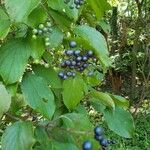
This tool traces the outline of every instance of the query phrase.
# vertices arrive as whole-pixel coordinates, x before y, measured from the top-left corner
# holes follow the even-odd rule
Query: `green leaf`
[[[44,42],[42,38],[33,39],[32,37],[28,37],[30,38],[28,40],[31,52],[31,56],[35,59],[40,59],[40,58],[43,54],[45,50],[45,47]]]
[[[101,84],[104,78],[104,74],[101,73],[97,71],[95,71],[94,74],[94,76],[89,76],[91,77],[87,76],[87,82],[92,86],[96,86]]]
[[[129,100],[128,100],[121,96],[110,94],[109,94],[112,98],[117,106],[119,106],[126,109],[129,107]]]
[[[23,1],[17,0],[4,0],[5,6],[12,22],[26,22],[28,16],[32,11],[33,10],[37,7],[41,0],[21,0]]]
[[[2,8],[0,6],[0,40],[3,40],[7,35],[10,29],[10,22],[9,18]]]
[[[131,114],[123,109],[118,107],[117,106],[114,112],[113,112],[108,109],[107,108],[104,112],[104,117],[107,123],[109,128],[117,134],[126,138],[131,138],[133,136],[134,130],[134,124],[133,119]]]
[[[35,75],[29,74],[23,78],[23,79],[21,87],[22,87],[22,91],[29,106],[30,106],[35,110],[39,112],[45,116],[46,118],[51,119],[54,113],[55,109],[54,97],[52,92],[49,87],[48,87],[46,82],[42,78]]]
[[[2,150],[32,150],[32,146],[34,145],[35,141],[34,137],[33,128],[32,124],[28,122],[17,122],[12,125],[6,128],[6,129],[2,137]]]
[[[11,98],[10,93],[9,95],[4,85],[0,83],[0,119],[2,117],[3,113],[7,112],[10,106],[11,102]]]
[[[83,80],[81,79],[83,78],[77,77],[73,78],[71,78],[64,81],[63,84],[63,99],[64,103],[68,109],[74,109],[84,97],[84,88],[85,84]]]
[[[66,16],[61,13],[58,12],[51,9],[49,9],[49,12],[52,18],[54,19],[55,23],[56,24],[57,24],[60,29],[66,31],[68,31],[70,29],[72,21]]]
[[[43,66],[39,65],[35,65],[34,64],[33,69],[36,75],[40,76],[41,77],[46,81],[47,81],[48,84],[53,88],[62,88],[62,86],[60,78],[58,77],[58,73],[52,68],[46,68]]]
[[[54,141],[52,142],[51,142],[53,150],[62,150],[60,149],[65,150],[79,150],[76,145],[75,145],[71,143],[63,143]]]
[[[85,114],[73,113],[70,113],[66,114],[61,116],[61,117],[63,121],[63,126],[67,128],[71,128],[75,130],[76,129],[78,131],[89,131],[93,130],[91,122],[89,120]]]
[[[58,12],[64,13],[70,18],[76,20],[78,19],[78,9],[74,8],[74,9],[70,9],[70,6],[72,3],[75,8],[75,5],[73,3],[74,0],[71,0],[71,1],[67,6],[64,2],[64,0],[48,0],[48,3],[49,7],[50,7],[55,10],[60,11]]]
[[[88,1],[95,13],[98,20],[100,20],[103,16],[106,10],[109,10],[111,7],[109,3],[108,4],[107,0],[88,0]]]
[[[96,55],[100,60],[105,67],[109,67],[111,64],[111,62],[108,55],[109,53],[108,54],[107,44],[105,39],[103,35],[95,29],[91,27],[83,25],[81,26],[76,27],[74,31],[77,36],[78,36],[88,45],[94,50]]]
[[[8,85],[9,82],[9,84],[17,82],[22,76],[25,70],[26,66],[28,62],[28,57],[29,59],[30,53],[29,48],[25,41],[17,39],[9,41],[5,45],[0,48],[0,73],[3,79]]]
[[[60,32],[62,31],[58,28],[54,27],[53,29],[52,27],[52,33],[51,33],[48,35],[47,36],[49,39],[49,44],[50,42],[49,48],[56,48],[57,47],[62,43],[64,34],[62,33],[64,32]]]
[[[96,91],[92,91],[90,94],[91,97],[97,99],[101,102],[103,103],[101,104],[105,104],[104,105],[109,107],[113,109],[114,111],[115,107],[115,104],[112,98],[106,93]]]
[[[37,27],[40,23],[44,23],[47,19],[48,16],[44,8],[40,6],[36,8],[30,13],[30,15],[28,17],[27,24],[32,27]]]

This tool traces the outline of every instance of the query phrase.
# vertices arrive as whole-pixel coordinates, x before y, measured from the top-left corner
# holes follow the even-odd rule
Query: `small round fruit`
[[[88,64],[84,63],[86,64],[83,64],[83,67],[86,68],[88,67]]]
[[[49,27],[51,27],[51,22],[46,22],[46,26]]]
[[[102,135],[98,136],[100,135],[96,135],[94,136],[95,140],[100,141],[104,139],[104,137]]]
[[[95,127],[94,131],[95,135],[99,135],[97,136],[103,135],[103,128],[98,126],[96,127]]]
[[[108,146],[108,140],[106,139],[104,139],[100,141],[100,145],[106,147]]]
[[[37,34],[38,32],[38,30],[36,29],[34,29],[32,30],[33,34]]]
[[[64,75],[63,79],[66,80],[68,78],[67,75]]]
[[[72,72],[72,76],[75,77],[76,75],[76,73],[74,72]]]
[[[76,64],[76,61],[72,61],[71,64],[73,66],[77,65]]]
[[[49,31],[48,30],[48,28],[44,27],[43,30],[45,32]]]
[[[72,72],[68,72],[65,74],[69,77],[71,77],[72,76]]]
[[[58,75],[61,79],[62,78],[64,77],[64,72],[59,72]]]
[[[68,67],[69,66],[71,65],[71,61],[70,60],[66,60],[65,63]]]
[[[87,61],[88,60],[87,56],[83,56],[82,59],[83,61]]]
[[[80,57],[79,55],[76,59],[76,61],[81,61],[82,59],[81,55]]]
[[[38,34],[42,35],[41,34],[44,32],[42,30],[38,30]]]
[[[73,50],[69,50],[65,51],[66,55],[70,56],[73,55]]]
[[[45,40],[47,43],[50,39],[49,38],[45,38]]]
[[[34,39],[37,39],[37,36],[36,35],[32,35],[33,40]]]
[[[89,77],[92,77],[94,75],[93,71],[89,71],[88,74]]]
[[[89,50],[87,53],[87,54],[89,57],[93,56],[93,51]]]
[[[85,141],[82,146],[83,150],[92,150],[92,143],[89,141]]]
[[[40,29],[43,29],[44,27],[43,23],[42,25],[41,23],[39,26]]]
[[[50,44],[51,43],[47,42],[46,41],[45,46],[49,46]]]
[[[79,56],[81,52],[80,50],[76,50],[75,52],[74,50],[74,55],[77,56]]]
[[[69,44],[69,45],[71,48],[75,48],[77,45],[78,44],[74,41],[71,41]]]

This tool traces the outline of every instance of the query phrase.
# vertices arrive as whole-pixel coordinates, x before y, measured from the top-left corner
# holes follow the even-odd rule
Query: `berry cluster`
[[[74,0],[74,4],[71,5],[70,6],[71,9],[74,9],[74,5],[75,5],[75,8],[78,9],[85,3],[85,0]],[[68,4],[69,2],[70,4],[70,0],[64,0],[64,3]]]
[[[65,69],[64,70],[60,72],[59,72],[58,76],[62,79],[67,79],[69,77],[75,77],[76,73],[76,72],[80,72],[80,73],[84,72],[85,69],[88,69],[88,65],[89,66],[91,62],[92,64],[94,54],[92,50],[84,51],[78,50],[74,50],[70,49],[72,50],[67,50],[65,51],[65,55],[66,59],[61,62],[61,68]],[[77,45],[75,41],[71,41],[69,44],[70,48],[75,48]],[[94,72],[90,71],[88,72],[88,76],[92,76]]]
[[[48,36],[50,32],[51,33],[52,33],[51,22],[46,22],[45,24],[41,24],[37,27],[39,28],[34,28],[32,31],[33,35],[32,36],[33,39],[37,39],[37,36],[44,36],[45,40],[45,46],[49,46],[50,44],[49,40],[50,40]]]
[[[98,141],[102,149],[103,150],[107,150],[108,146],[108,145],[113,144],[115,144],[115,142],[111,140],[108,140],[104,138],[104,133],[103,128],[102,128],[98,126],[94,129],[94,135],[95,133],[94,137],[95,136],[94,138]],[[92,143],[89,141],[85,141],[82,146],[83,150],[92,150]]]
[[[110,140],[105,139],[104,136],[104,132],[102,128],[98,126],[94,129],[95,137],[95,139],[100,143],[102,150],[106,150],[108,146],[108,145],[113,144],[115,144],[115,142]]]

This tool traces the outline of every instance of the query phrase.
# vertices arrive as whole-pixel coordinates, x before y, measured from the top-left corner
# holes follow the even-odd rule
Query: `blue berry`
[[[88,67],[88,64],[84,63],[86,64],[83,64],[83,67],[86,68]]]
[[[105,138],[101,135],[95,135],[94,137],[98,142],[99,140],[99,142],[103,140]]]
[[[89,71],[88,74],[89,77],[92,77],[94,75],[93,71]]]
[[[69,45],[71,48],[75,48],[77,45],[75,41],[71,41],[69,44]],[[73,8],[74,8],[74,6],[70,6]]]
[[[71,65],[71,61],[70,60],[66,60],[65,63],[68,67],[69,66]]]
[[[58,75],[61,79],[62,78],[64,77],[64,72],[59,72]]]
[[[65,62],[62,62],[61,65],[61,67],[66,67],[66,66]]]
[[[104,139],[100,141],[100,145],[106,147],[108,146],[108,140],[106,139]]]
[[[95,135],[99,135],[97,136],[103,135],[103,129],[101,127],[97,126],[98,127],[95,127],[94,131]]]
[[[82,59],[83,61],[87,61],[88,60],[87,56],[83,56]]]
[[[75,77],[76,75],[76,73],[74,72],[72,72],[72,76]]]
[[[87,53],[87,54],[89,57],[93,56],[93,51],[89,50]]]
[[[81,64],[82,63],[78,62],[77,61],[76,66],[80,66]]]
[[[76,59],[77,61],[81,61],[82,59],[81,55],[80,57],[79,55]]]
[[[69,77],[72,76],[72,72],[68,72],[65,74]]]
[[[83,150],[92,150],[92,143],[89,141],[85,141],[82,146]]]
[[[76,61],[72,61],[71,64],[73,66],[77,65],[76,64]]]
[[[80,50],[76,50],[75,52],[74,50],[74,55],[77,56],[79,56],[81,52]]]
[[[73,55],[73,51],[72,50],[68,50],[64,52],[67,53],[65,54],[69,56]]]
[[[64,75],[62,79],[64,79],[64,80],[68,78],[67,75]]]

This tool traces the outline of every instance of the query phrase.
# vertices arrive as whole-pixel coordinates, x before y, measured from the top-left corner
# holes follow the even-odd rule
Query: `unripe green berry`
[[[48,28],[44,27],[43,30],[45,32],[49,31],[48,30]]]
[[[44,27],[43,23],[42,25],[41,23],[39,26],[40,29],[43,29]]]
[[[51,43],[47,42],[46,41],[45,46],[49,46],[50,44]]]
[[[45,40],[47,43],[50,39],[49,38],[45,38]]]
[[[41,34],[44,32],[42,30],[38,30],[38,34],[42,35]]]
[[[51,22],[47,22],[46,25],[47,27],[51,27]]]
[[[36,29],[34,29],[32,30],[33,34],[37,34],[38,32],[38,30]]]
[[[36,35],[32,35],[33,40],[34,39],[37,39],[37,36]]]

